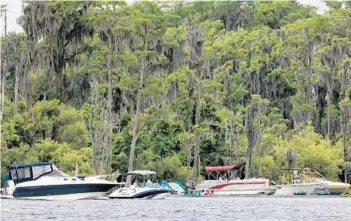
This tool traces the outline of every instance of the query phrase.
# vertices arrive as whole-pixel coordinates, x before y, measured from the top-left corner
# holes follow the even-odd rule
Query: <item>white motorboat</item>
[[[312,194],[315,189],[321,185],[318,183],[290,183],[292,184],[281,185],[277,185],[277,189],[274,195],[275,196],[292,196],[299,192],[303,192],[307,194],[305,195],[309,195]]]
[[[320,187],[316,188],[314,192],[314,193],[318,195],[321,192],[325,192],[329,194],[330,195],[340,195],[347,192],[349,189],[351,184],[339,182],[334,182],[326,180],[320,180]]]
[[[160,185],[156,183],[152,183],[150,179],[146,182],[145,183],[145,178],[148,178],[148,176],[154,175],[157,173],[153,171],[143,170],[139,170],[135,171],[132,171],[121,175],[122,177],[133,176],[136,178],[140,175],[143,179],[142,183],[139,185],[137,178],[136,180],[133,185],[132,185],[128,187],[123,187],[116,190],[112,192],[109,196],[109,198],[118,198],[131,199],[135,198],[144,199],[162,199],[168,196],[170,196],[171,192],[169,189],[161,187]]]
[[[302,172],[306,178],[307,175],[311,180],[315,182],[320,183],[320,186],[315,189],[313,193],[313,194],[322,195],[340,195],[348,191],[350,187],[350,184],[341,182],[335,182],[327,180],[324,176],[317,171],[317,170],[309,168],[304,168]]]
[[[25,164],[17,164],[8,166],[9,174],[8,184],[13,182],[14,186],[12,193],[14,198],[44,199],[47,200],[75,200],[95,197],[102,196],[111,189],[117,185],[117,183],[93,177],[84,177],[80,176],[76,177],[72,177],[58,170],[54,164],[50,162],[37,162],[39,163]]]
[[[310,179],[308,183],[306,177],[305,178],[303,171],[302,173],[300,169],[282,169],[282,171],[286,171],[288,175],[288,181],[286,181],[285,174],[286,173],[283,174],[282,181],[283,185],[277,185],[277,189],[274,195],[277,196],[288,196],[301,195],[298,193],[303,193],[303,195],[309,195],[313,193],[315,189],[319,187],[320,186],[320,182],[318,182],[311,180]]]
[[[236,166],[217,166],[215,167],[205,167],[207,175],[207,180],[204,181],[196,186],[196,190],[213,192],[216,195],[228,195],[226,196],[235,195],[272,195],[276,190],[276,186],[270,186],[269,180],[265,178],[259,178],[245,179],[241,180],[234,177],[233,170],[239,168]]]

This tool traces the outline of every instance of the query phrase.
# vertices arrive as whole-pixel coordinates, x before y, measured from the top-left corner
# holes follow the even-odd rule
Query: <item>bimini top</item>
[[[127,173],[121,175],[124,175],[122,176],[135,175],[144,175],[142,176],[149,175],[156,175],[156,172],[155,171],[145,170],[134,170],[136,171],[131,171]]]
[[[205,167],[206,172],[210,172],[219,171],[217,172],[224,171],[229,171],[234,169],[238,166],[235,165],[231,165],[233,166],[211,166]]]
[[[50,162],[34,162],[36,163],[24,164],[15,164],[8,166],[8,169],[16,169],[29,167],[42,166],[52,165],[54,163]]]

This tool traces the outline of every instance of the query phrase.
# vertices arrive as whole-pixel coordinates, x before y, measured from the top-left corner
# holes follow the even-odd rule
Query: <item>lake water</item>
[[[5,221],[30,220],[62,220],[66,221],[75,220],[101,220],[105,221],[112,220],[182,220],[243,220],[247,221],[256,220],[321,220],[336,221],[351,220],[351,197],[316,196],[312,197],[300,196],[288,197],[260,196],[258,197],[231,197],[199,198],[172,197],[162,200],[123,200],[115,199],[93,200],[71,201],[41,201],[9,199],[1,200],[1,220]]]

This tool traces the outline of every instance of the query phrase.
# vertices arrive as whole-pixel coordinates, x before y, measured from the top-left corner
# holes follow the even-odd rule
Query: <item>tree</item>
[[[331,45],[327,44],[321,46],[318,50],[317,55],[319,59],[319,64],[316,64],[315,68],[317,72],[321,77],[326,86],[327,90],[327,97],[326,97],[328,108],[328,136],[330,140],[332,138],[331,125],[331,108],[333,92],[335,85],[335,79],[337,79],[338,72],[339,72],[343,65],[339,63],[343,62],[341,61],[350,62],[345,57],[349,53],[351,54],[350,48],[351,46],[351,41],[346,38],[333,37]]]
[[[246,133],[248,141],[248,143],[246,155],[245,174],[245,178],[247,179],[251,176],[251,172],[252,154],[255,147],[258,143],[262,135],[261,134],[262,132],[260,127],[261,121],[261,115],[265,113],[266,110],[268,105],[268,101],[264,99],[263,99],[258,95],[252,95],[252,100],[250,106],[249,104],[245,122],[246,128]]]
[[[349,174],[351,170],[349,164],[346,163],[351,161],[350,156],[350,151],[347,146],[348,136],[350,136],[348,131],[349,125],[350,124],[349,120],[351,116],[351,103],[349,98],[345,98],[344,100],[340,102],[340,106],[342,117],[342,121],[343,131],[342,129],[343,137],[343,142],[344,162],[344,167],[343,165],[344,173],[344,182],[348,183],[348,174]]]
[[[58,97],[62,99],[64,96],[63,92],[64,84],[64,69],[66,65],[73,62],[75,57],[88,49],[87,45],[83,42],[85,36],[92,36],[93,30],[89,23],[87,23],[84,16],[92,3],[90,2],[48,2],[26,1],[24,7],[24,14],[21,19],[21,24],[27,35],[30,46],[29,55],[30,62],[36,63],[42,66],[47,70],[48,74],[54,74],[55,79],[55,84],[57,91]],[[41,64],[41,57],[38,57],[39,43],[40,40],[44,41],[48,46],[44,56],[48,58],[49,62],[45,64]]]
[[[1,75],[0,77],[1,83],[0,88],[1,86],[1,92],[0,97],[1,95],[0,110],[0,145],[2,145],[2,132],[3,114],[5,106],[5,90],[6,80],[7,66],[6,57],[3,63],[3,61],[0,62],[3,64],[1,69],[0,71]],[[5,39],[7,36],[7,5],[1,5],[0,8],[1,17],[4,16],[4,33]],[[3,50],[7,49],[5,48],[6,49],[1,49]]]
[[[347,176],[350,138],[348,109],[350,81],[350,5],[345,2],[328,3],[331,7],[323,14],[316,14],[316,9],[294,1],[276,2],[138,2],[131,4],[110,1],[96,2],[45,2],[25,1],[24,12],[19,21],[26,32],[21,34],[8,33],[1,38],[1,109],[2,113],[1,144],[3,157],[2,166],[14,162],[28,162],[36,160],[50,160],[72,174],[77,161],[84,174],[126,172],[133,169],[157,169],[159,179],[177,178],[186,181],[190,179],[200,180],[204,174],[203,165],[245,165],[245,176],[265,175],[274,180],[279,179],[279,169],[288,165],[288,153],[296,153],[297,167],[313,167],[334,180],[341,166],[343,179]]]

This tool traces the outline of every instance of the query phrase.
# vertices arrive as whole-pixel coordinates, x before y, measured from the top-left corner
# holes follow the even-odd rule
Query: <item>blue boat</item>
[[[59,199],[65,199],[74,200],[102,196],[117,185],[116,183],[94,177],[84,177],[82,176],[72,177],[58,170],[54,164],[50,162],[36,162],[38,163],[24,164],[16,164],[8,166],[9,174],[9,179],[7,182],[14,184],[14,190],[12,194],[14,198],[23,198],[52,200]]]
[[[200,196],[201,190],[187,190],[184,192],[184,196],[189,197],[196,197]]]
[[[297,191],[293,193],[295,194],[293,195],[307,195],[307,191]]]
[[[317,195],[330,195],[330,192],[328,191],[320,191],[315,194]]]

